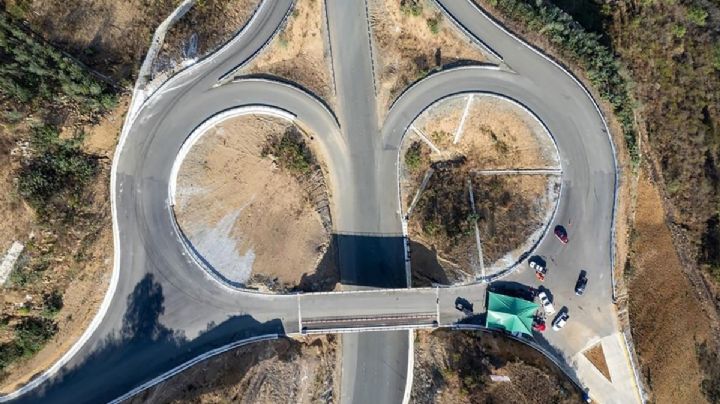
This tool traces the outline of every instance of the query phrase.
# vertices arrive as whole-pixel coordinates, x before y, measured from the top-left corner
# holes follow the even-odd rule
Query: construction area
[[[525,109],[510,100],[483,94],[471,94],[451,97],[438,102],[420,115],[409,129],[402,146],[401,195],[409,231],[414,286],[469,282],[508,269],[541,238],[552,216],[559,197],[561,168],[557,151],[550,135],[541,123]]]
[[[338,278],[329,249],[331,222],[328,196],[321,162],[311,148],[308,135],[292,123],[268,116],[244,115],[224,122],[212,128],[195,143],[182,164],[178,174],[175,212],[179,226],[193,247],[213,269],[231,284],[268,291],[286,292],[293,290],[333,290]]]

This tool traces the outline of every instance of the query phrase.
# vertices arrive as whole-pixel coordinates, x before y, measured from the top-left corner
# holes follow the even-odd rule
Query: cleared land
[[[285,25],[275,36],[264,50],[246,66],[237,73],[244,75],[251,75],[262,76],[266,75],[275,76],[298,84],[321,98],[330,105],[335,105],[335,91],[333,78],[331,72],[331,60],[324,13],[324,2],[316,0],[298,0]]]
[[[485,55],[477,45],[459,31],[452,22],[446,20],[436,6],[425,0],[412,0],[392,1],[370,0],[368,4],[373,47],[373,56],[375,64],[375,81],[378,99],[378,118],[382,120],[391,104],[403,90],[432,71],[456,64],[476,64],[486,61]]]
[[[543,356],[529,347],[498,335],[484,333],[449,331],[440,331],[431,332],[421,331],[416,333],[415,352],[415,363],[411,402],[420,403],[551,403],[574,403],[581,402],[580,391],[566,378],[564,374]],[[491,375],[508,377],[510,381],[496,382],[491,380]]]
[[[253,344],[230,351],[196,365],[184,372],[132,398],[128,403],[285,403],[300,403],[337,402],[339,398],[339,341],[334,335],[318,337],[309,337],[301,339],[283,339]]]
[[[220,273],[230,281],[248,286],[283,291],[299,287],[305,289],[332,289],[337,281],[337,274],[328,265],[327,260],[321,261],[329,249],[329,214],[322,172],[310,149],[309,139],[290,123],[275,118],[255,116],[242,116],[222,123],[201,137],[183,162],[178,177],[176,214],[180,227],[200,254]]]
[[[706,363],[706,370],[701,365],[704,359],[700,354],[700,345],[709,344],[711,353],[702,355],[710,359],[714,342],[710,339],[712,331],[710,323],[684,271],[674,248],[670,232],[666,223],[661,197],[656,187],[643,170],[639,182],[634,231],[631,240],[631,255],[629,264],[626,268],[629,290],[629,310],[632,332],[646,385],[650,387],[655,402],[689,402],[698,403],[707,402],[700,387],[703,379],[716,379],[720,373],[719,363]]]
[[[401,192],[404,208],[409,214],[409,233],[412,240],[414,284],[423,285],[433,282],[446,284],[466,280],[503,269],[510,265],[539,238],[559,195],[560,176],[552,174],[493,174],[494,170],[537,169],[559,170],[559,161],[554,144],[541,124],[520,107],[504,100],[482,95],[451,97],[432,106],[418,118],[404,140],[402,149],[403,161]]]

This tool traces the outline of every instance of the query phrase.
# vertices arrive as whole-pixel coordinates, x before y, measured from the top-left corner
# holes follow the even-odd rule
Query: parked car
[[[581,269],[577,282],[576,280],[575,291],[576,295],[581,296],[584,292],[586,288],[588,280],[586,275],[586,271],[582,270]]]
[[[535,271],[536,277],[539,281],[544,281],[545,277],[547,273],[547,269],[545,260],[539,256],[532,256],[528,261],[529,267]]]
[[[551,315],[555,313],[555,310],[547,295],[544,291],[542,291],[537,294],[544,311],[546,315]]]
[[[558,331],[563,328],[566,324],[569,318],[569,314],[566,312],[562,312],[554,319],[552,323],[552,327],[554,331]]]
[[[569,239],[568,240],[568,235],[566,229],[562,226],[561,225],[557,225],[554,229],[554,233],[561,243],[566,244],[568,243]]]

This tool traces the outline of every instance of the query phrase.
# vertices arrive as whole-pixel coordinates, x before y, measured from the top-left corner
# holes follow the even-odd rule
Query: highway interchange
[[[292,0],[264,0],[243,32],[216,53],[172,78],[147,100],[122,136],[113,171],[116,262],[107,308],[98,314],[98,323],[88,331],[88,339],[46,374],[3,400],[55,403],[107,402],[211,350],[251,337],[297,334],[306,326],[312,332],[331,332],[343,327],[325,319],[344,317],[356,332],[380,325],[381,331],[343,333],[342,402],[400,403],[406,398],[412,341],[410,328],[453,325],[462,316],[454,307],[455,297],[465,298],[483,307],[487,283],[446,288],[408,289],[405,242],[398,192],[398,153],[404,133],[417,116],[436,101],[455,94],[477,92],[500,95],[519,102],[543,120],[558,145],[563,172],[561,197],[552,225],[563,224],[570,233],[570,244],[563,246],[551,236],[543,238],[532,253],[550,257],[552,268],[545,283],[558,307],[568,308],[572,320],[561,333],[547,332],[539,343],[553,352],[593,395],[595,386],[619,390],[605,396],[608,402],[638,401],[637,392],[609,383],[604,385],[585,373],[576,355],[592,343],[618,334],[611,279],[616,177],[614,152],[602,117],[586,91],[563,70],[504,31],[468,0],[438,0],[444,13],[498,56],[499,66],[458,67],[435,73],[411,86],[395,102],[380,126],[377,117],[366,5],[360,1],[326,0],[326,9],[339,109],[334,111],[299,87],[263,79],[232,79],[232,72],[255,56],[278,30],[293,7]],[[315,140],[328,165],[333,192],[333,237],[338,247],[343,292],[294,295],[257,294],[223,285],[193,254],[175,224],[171,204],[172,168],[178,152],[192,131],[214,116],[252,105],[269,107],[290,115],[317,135]],[[538,283],[522,262],[500,280],[533,285]],[[577,298],[572,290],[580,268],[589,271],[589,285],[585,295]],[[354,319],[391,318],[399,316],[417,317],[419,321],[393,327],[394,322],[350,321]],[[622,375],[633,375],[625,363]]]

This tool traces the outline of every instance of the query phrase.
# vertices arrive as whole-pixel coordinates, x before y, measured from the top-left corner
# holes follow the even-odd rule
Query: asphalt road
[[[398,290],[293,296],[270,296],[239,291],[223,286],[193,259],[174,223],[168,186],[174,158],[192,130],[214,115],[240,106],[269,105],[289,112],[316,134],[316,140],[331,170],[334,227],[340,251],[341,278],[348,289],[406,287],[397,173],[398,151],[405,130],[423,110],[439,99],[462,92],[486,92],[507,96],[531,109],[547,126],[558,144],[563,170],[562,192],[554,223],[563,223],[570,233],[570,244],[562,246],[551,236],[541,240],[536,252],[546,257],[550,265],[546,285],[557,307],[567,306],[571,319],[563,333],[548,334],[545,343],[568,359],[592,339],[610,334],[616,329],[610,286],[610,244],[615,178],[613,154],[602,120],[581,88],[561,70],[496,27],[467,0],[441,0],[445,10],[502,57],[510,70],[477,67],[452,69],[432,75],[406,90],[378,128],[364,3],[328,0],[327,9],[339,106],[337,117],[311,95],[286,84],[261,80],[240,80],[216,86],[219,80],[254,56],[278,29],[293,3],[289,0],[266,0],[242,35],[208,59],[166,82],[144,105],[121,147],[115,174],[117,222],[120,238],[119,280],[109,308],[86,344],[53,376],[17,399],[22,402],[75,403],[108,401],[194,357],[212,349],[254,335],[299,333],[302,319],[328,316],[322,308],[334,306],[348,315],[380,315],[435,310],[442,324],[450,324],[461,316],[453,307],[455,297],[464,297],[482,308],[485,289],[484,284],[438,290]],[[345,402],[400,402],[404,393],[408,359],[408,331],[355,334],[344,337],[342,395]],[[580,268],[588,270],[590,282],[585,296],[577,299],[571,291]],[[502,280],[537,284],[523,262],[520,269]]]

